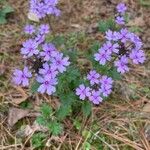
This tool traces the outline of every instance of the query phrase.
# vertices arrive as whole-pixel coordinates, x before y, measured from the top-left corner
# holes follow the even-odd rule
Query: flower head
[[[117,8],[117,11],[122,14],[124,14],[127,9],[126,5],[123,3],[119,3],[116,8]]]
[[[117,16],[115,20],[115,22],[119,25],[124,25],[125,23],[124,17],[120,16]]]
[[[34,33],[35,33],[36,29],[35,31],[35,26],[33,25],[26,25],[24,29],[24,32],[31,35]]]
[[[43,35],[49,33],[49,29],[50,31],[49,26],[48,24],[42,24],[41,26],[40,24],[39,30],[39,34]]]
[[[26,41],[23,43],[23,48],[21,48],[21,54],[26,55],[24,56],[30,57],[34,55],[36,55],[40,52],[39,51],[37,48],[38,46],[37,42],[33,41],[35,40],[30,39]]]
[[[105,32],[107,33],[106,34],[105,38],[109,41],[118,41],[119,37],[118,38],[119,33],[115,31],[114,32],[110,30],[109,30]]]
[[[58,72],[55,68],[51,67],[48,63],[44,63],[43,66],[43,68],[39,69],[39,73],[44,76],[48,76],[52,78],[55,78],[57,76]]]
[[[46,93],[49,95],[53,95],[51,94],[55,93],[56,89],[55,85],[57,85],[57,83],[58,83],[56,78],[51,78],[50,76],[46,76],[44,77],[38,76],[37,78],[37,82],[39,82],[41,84],[38,89],[38,92],[43,93],[41,94]]]
[[[145,63],[144,62],[146,58],[145,57],[144,51],[142,50],[132,50],[132,52],[130,54],[130,59],[132,59],[133,63],[137,64],[141,63]]]
[[[50,43],[45,43],[42,47],[43,51],[40,52],[40,56],[44,57],[44,60],[47,61],[51,60],[54,56],[58,53],[56,48],[54,44]]]
[[[70,65],[69,58],[70,57],[63,57],[63,53],[59,53],[58,51],[57,55],[54,56],[51,61],[52,62],[51,66],[56,69],[61,73],[64,73],[62,72],[66,71],[66,67]]]
[[[100,90],[103,96],[107,97],[112,91],[112,87],[113,81],[111,77],[108,77],[104,75],[104,77],[103,75],[100,81],[101,85],[101,86]]]
[[[81,100],[85,100],[85,98],[89,97],[91,94],[90,90],[92,90],[88,87],[87,87],[83,84],[81,84],[76,90],[76,95],[78,95],[79,96]]]
[[[98,84],[99,82],[100,74],[95,71],[96,70],[91,70],[87,76],[87,78],[90,82],[91,85]]]
[[[94,89],[91,93],[91,96],[89,96],[89,100],[93,102],[93,104],[97,104],[97,105],[102,102],[103,99],[102,98],[100,95],[101,94],[100,91],[95,91]]]
[[[102,48],[100,48],[98,53],[94,54],[95,60],[99,62],[101,65],[105,65],[107,61],[110,61],[111,59],[111,55],[113,53],[105,49],[104,48],[103,46]]]
[[[124,54],[119,60],[115,61],[115,66],[117,67],[117,71],[121,73],[122,74],[129,71],[129,69],[127,65],[128,65],[128,56],[127,58]]]
[[[31,72],[29,71],[28,67],[24,67],[24,69],[23,70],[15,69],[14,73],[13,74],[13,83],[17,85],[21,85],[24,86],[24,87],[29,85],[29,78],[33,77],[32,76]]]

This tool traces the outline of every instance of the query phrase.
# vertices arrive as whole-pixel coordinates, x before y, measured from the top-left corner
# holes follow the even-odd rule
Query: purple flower
[[[143,44],[141,40],[138,36],[133,33],[128,34],[131,35],[129,37],[132,43],[133,42],[135,46],[136,51],[137,50],[140,50]]]
[[[91,93],[91,96],[89,96],[89,100],[93,102],[93,104],[97,104],[97,105],[102,102],[103,99],[102,98],[100,95],[101,94],[100,91],[95,91],[94,89]]]
[[[125,23],[124,17],[120,16],[117,16],[115,20],[116,23],[120,25],[124,25]]]
[[[113,81],[111,77],[108,77],[104,75],[104,77],[103,75],[100,81],[101,85],[101,87],[100,91],[102,92],[103,96],[107,97],[112,91],[112,87]]]
[[[102,78],[100,80],[101,85],[104,86],[108,86],[113,84],[113,81],[111,77],[108,77],[106,75],[102,76]]]
[[[137,64],[141,63],[145,63],[144,62],[146,58],[145,59],[145,54],[143,50],[132,50],[132,52],[131,52],[129,57],[130,57],[131,60],[132,58],[133,63]]]
[[[56,55],[57,55],[58,52],[57,51],[56,46],[55,48],[54,44],[50,43],[46,43],[42,46],[43,50],[43,51],[40,52],[40,56],[44,57],[45,62],[46,61],[49,61],[51,59]]]
[[[53,67],[59,71],[60,73],[64,73],[62,72],[66,71],[66,67],[70,65],[69,58],[70,57],[64,57],[63,59],[63,53],[59,53],[59,51],[55,57],[54,55],[54,59],[53,57],[51,61],[52,63],[52,67]]]
[[[85,100],[85,98],[89,97],[91,95],[90,88],[89,87],[85,87],[84,83],[83,85],[82,83],[76,90],[76,95],[78,95],[79,96],[81,100]]]
[[[35,33],[35,26],[33,25],[26,25],[24,29],[24,32],[31,35],[34,33]]]
[[[23,48],[21,48],[21,54],[26,55],[24,56],[30,57],[34,55],[37,55],[39,52],[38,48],[37,50],[38,45],[34,40],[30,39],[26,41],[23,43]]]
[[[122,14],[124,14],[127,9],[126,5],[123,3],[119,3],[116,8],[117,8],[117,11]]]
[[[56,6],[58,2],[58,0],[41,0],[43,1],[35,0],[30,0],[30,12],[32,12],[36,14],[39,18],[42,18],[49,14],[54,14],[52,15],[59,16],[60,14],[60,10],[56,8]]]
[[[106,33],[106,34],[105,38],[110,41],[116,41],[120,38],[118,38],[119,33],[114,31],[114,32],[110,30],[109,29]]]
[[[38,34],[35,38],[35,40],[39,46],[41,44],[45,41],[45,35]]]
[[[117,67],[117,71],[121,73],[122,74],[129,71],[129,69],[127,65],[128,63],[128,59],[125,55],[123,56],[119,59],[120,60],[115,61],[115,66]]]
[[[52,78],[55,78],[58,73],[59,72],[54,69],[56,68],[51,67],[48,63],[44,63],[43,66],[43,68],[41,69],[39,69],[39,73],[44,76],[48,76]]]
[[[99,62],[101,65],[105,65],[107,61],[110,61],[111,59],[111,55],[112,53],[111,52],[106,50],[102,47],[103,48],[100,48],[98,53],[94,54],[95,60]]]
[[[41,25],[40,25],[39,29],[39,33],[43,35],[44,34],[45,34],[49,33],[49,29],[50,31],[49,26],[48,24],[43,24]]]
[[[98,84],[99,82],[100,74],[95,71],[96,70],[91,70],[87,76],[87,78],[90,82],[91,85]]]
[[[22,85],[24,87],[29,85],[29,78],[33,77],[32,76],[31,72],[29,71],[28,67],[24,67],[24,69],[23,70],[15,69],[15,70],[13,74],[13,83],[17,85]]]
[[[38,76],[37,79],[37,81],[41,84],[38,89],[38,92],[43,93],[41,94],[46,93],[49,95],[53,95],[51,94],[55,93],[56,89],[55,85],[57,85],[57,83],[58,83],[56,78],[52,78],[49,76],[42,77]]]
[[[120,42],[126,43],[126,41],[130,39],[130,32],[125,28],[126,29],[121,29],[119,36],[119,39],[122,41]]]
[[[112,44],[110,41],[107,41],[103,46],[103,48],[111,53],[114,52],[114,53],[118,53],[119,51],[119,44],[117,43]]]

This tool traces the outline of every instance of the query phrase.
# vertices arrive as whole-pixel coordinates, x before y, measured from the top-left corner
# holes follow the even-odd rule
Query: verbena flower
[[[124,28],[122,29],[121,29],[118,36],[122,43],[125,43],[129,40],[130,36],[130,32],[125,28]]]
[[[60,14],[60,10],[55,6],[58,4],[58,0],[41,0],[43,1],[37,0],[30,0],[30,12],[35,13],[39,18],[43,18],[47,15],[53,14],[51,15],[59,16]]]
[[[38,48],[37,50],[38,46],[37,42],[33,41],[35,40],[30,39],[26,41],[23,43],[23,48],[21,48],[21,54],[26,55],[24,56],[30,57],[34,55],[37,55],[39,52]]]
[[[95,71],[96,70],[91,70],[87,76],[87,78],[90,82],[91,85],[98,84],[99,82],[100,74]]]
[[[120,16],[117,16],[115,20],[116,23],[120,25],[124,25],[125,23],[124,17]]]
[[[56,69],[61,73],[64,73],[62,72],[66,71],[66,67],[70,65],[69,58],[70,57],[63,57],[63,53],[59,53],[58,51],[57,55],[53,56],[55,57],[51,59],[52,64],[51,65],[52,67]]]
[[[119,44],[118,43],[114,43],[114,45],[112,42],[108,41],[105,43],[104,42],[103,48],[108,51],[109,51],[111,55],[112,52],[117,53],[119,52]]]
[[[45,39],[45,35],[37,34],[39,35],[36,35],[35,39],[34,39],[37,44],[39,45],[44,43]]]
[[[51,95],[56,92],[56,87],[54,86],[58,84],[58,83],[56,78],[51,78],[50,76],[46,76],[44,77],[38,76],[37,78],[37,82],[39,82],[41,84],[38,89],[38,92],[42,94],[44,93],[48,93],[46,94]]]
[[[34,33],[35,33],[36,29],[35,31],[35,26],[33,25],[26,25],[24,29],[24,32],[31,35]]]
[[[43,57],[45,61],[49,61],[50,60],[56,55],[58,54],[56,53],[58,53],[56,48],[54,44],[50,43],[46,43],[42,45],[42,51],[40,52],[40,56],[42,56]]]
[[[105,65],[107,61],[110,61],[111,60],[111,56],[112,52],[111,52],[107,50],[106,51],[103,47],[101,48],[100,48],[98,53],[94,54],[94,56],[95,60],[99,62],[101,65]]]
[[[92,103],[97,105],[101,103],[103,99],[102,98],[100,95],[102,93],[99,91],[94,90],[91,92],[91,96],[90,94],[89,99]]]
[[[91,89],[88,87],[87,87],[83,84],[81,84],[76,90],[76,95],[78,95],[79,96],[81,100],[85,100],[87,98],[91,95],[91,91],[90,93]]]
[[[123,56],[119,59],[120,60],[115,61],[115,66],[117,67],[117,71],[121,73],[122,74],[129,71],[128,64],[128,59],[125,55]]]
[[[55,68],[51,67],[51,65],[47,63],[44,63],[43,66],[43,68],[39,69],[39,74],[40,74],[44,76],[48,76],[52,78],[55,78],[57,76],[58,72]]]
[[[123,3],[119,3],[116,8],[117,8],[118,13],[124,14],[126,12],[127,8],[125,4]]]
[[[43,24],[39,26],[39,34],[43,35],[44,34],[48,34],[50,31],[49,25],[47,24]]]
[[[141,63],[145,63],[144,62],[146,58],[145,59],[145,54],[143,50],[132,50],[132,52],[130,54],[130,59],[132,59],[133,63],[137,64]]]
[[[112,91],[112,87],[113,81],[111,77],[107,77],[105,74],[104,77],[103,75],[100,81],[101,85],[100,86],[100,90],[103,96],[107,97]]]
[[[24,87],[29,85],[29,78],[33,77],[32,76],[31,72],[29,71],[28,67],[24,67],[24,69],[23,70],[15,69],[14,73],[13,74],[13,79],[12,79],[14,84],[19,85],[25,86]]]
[[[109,41],[118,41],[119,37],[118,36],[119,33],[115,31],[108,30],[107,32],[106,30],[106,34],[105,38]]]

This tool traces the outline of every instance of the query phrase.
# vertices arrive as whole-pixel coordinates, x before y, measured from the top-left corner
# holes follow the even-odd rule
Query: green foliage
[[[14,11],[14,9],[10,6],[6,5],[8,6],[4,6],[0,11],[0,24],[4,24],[7,23],[7,19],[6,21],[7,14],[8,14]]]
[[[82,103],[82,109],[83,113],[85,116],[89,116],[90,115],[92,110],[92,106],[91,102],[87,101],[86,101]]]
[[[36,93],[40,85],[36,80],[33,84],[32,82],[31,88],[30,88],[32,93]]]
[[[99,24],[99,31],[103,33],[105,33],[108,29],[113,30],[117,29],[116,28],[116,25],[113,19],[111,18],[109,19],[104,21],[100,21]]]
[[[148,0],[139,0],[140,4],[146,7],[149,7],[150,5],[150,1]]]
[[[51,134],[52,132],[52,135],[56,136],[62,133],[63,128],[62,124],[61,124],[55,120],[53,121],[52,122],[48,124],[48,128],[50,132]]]
[[[35,133],[32,137],[31,139],[33,147],[37,149],[39,149],[45,146],[45,144],[46,134],[45,134],[41,132],[37,133]]]
[[[61,133],[63,128],[61,124],[60,124],[55,116],[55,112],[53,112],[52,108],[47,104],[43,104],[41,107],[40,112],[41,110],[41,116],[39,116],[36,118],[36,122],[41,125],[47,127],[45,128],[49,128],[48,129],[51,134],[56,136],[57,135]]]

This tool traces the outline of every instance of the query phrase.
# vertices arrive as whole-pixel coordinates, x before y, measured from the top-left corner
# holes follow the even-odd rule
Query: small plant
[[[126,22],[128,21],[126,13],[127,8],[124,3],[117,4],[117,13],[115,19],[109,19],[109,20],[99,24],[99,30],[105,34],[105,40],[101,44],[96,42],[93,45],[91,49],[82,53],[73,47],[72,43],[76,44],[76,40],[72,39],[68,39],[73,42],[70,44],[66,41],[65,36],[56,36],[51,29],[50,25],[46,24],[36,25],[35,24],[25,25],[24,31],[29,39],[23,42],[23,46],[21,49],[21,53],[25,61],[25,65],[23,69],[16,69],[13,74],[13,82],[17,85],[21,85],[25,87],[30,85],[30,80],[32,77],[31,90],[32,93],[38,92],[42,94],[46,94],[56,96],[58,97],[61,103],[60,107],[54,111],[48,104],[43,104],[41,108],[41,116],[37,118],[37,122],[49,129],[49,133],[56,136],[62,132],[62,126],[59,122],[68,115],[74,112],[82,110],[86,116],[90,115],[92,104],[99,105],[112,93],[115,80],[121,79],[121,75],[129,71],[129,61],[135,64],[142,64],[145,60],[145,55],[142,49],[143,44],[140,38],[134,33],[129,31],[126,26]],[[39,0],[30,0],[30,13],[34,14],[38,19],[45,18],[49,19],[48,15],[53,15],[57,16],[61,15],[60,10],[56,7],[58,2],[49,0],[37,1]],[[88,60],[89,66],[83,67],[80,61],[81,54],[84,60]],[[70,46],[69,50],[66,45]]]
[[[13,12],[14,10],[12,7],[7,4],[6,6],[5,1],[3,3],[0,1],[0,5],[2,3],[3,7],[1,8],[0,9],[0,24],[4,24],[7,23],[7,19],[6,19],[8,14]]]
[[[51,107],[46,104],[43,104],[41,107],[41,116],[37,117],[36,122],[41,125],[46,127],[48,129],[49,133],[55,136],[59,135],[62,131],[63,127],[62,126],[58,120],[54,115],[55,114],[52,109]]]

